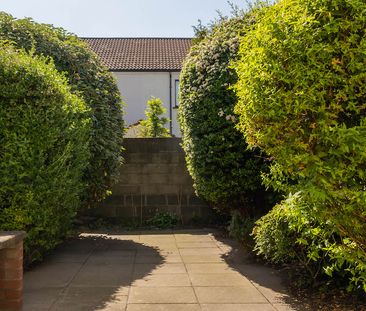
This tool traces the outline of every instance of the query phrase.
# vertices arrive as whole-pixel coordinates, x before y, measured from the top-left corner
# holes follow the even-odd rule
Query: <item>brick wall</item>
[[[210,208],[194,194],[193,182],[187,170],[185,162],[184,153],[180,146],[181,140],[177,138],[160,138],[156,139],[126,138],[124,141],[125,150],[124,155],[125,163],[122,167],[119,182],[113,187],[112,196],[108,197],[100,206],[93,211],[93,215],[115,218],[133,219],[140,222],[150,218],[158,212],[164,211],[176,214],[181,217],[183,223],[188,223],[194,218],[204,221],[210,218],[212,213]]]
[[[23,299],[22,300],[23,284],[23,239],[25,235],[23,232],[1,232],[0,235],[0,310],[5,311],[17,311],[22,309]]]

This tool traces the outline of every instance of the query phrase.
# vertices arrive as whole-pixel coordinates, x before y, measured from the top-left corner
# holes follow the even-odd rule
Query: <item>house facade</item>
[[[168,127],[172,135],[179,137],[180,133],[177,117],[179,82],[179,77],[182,67],[183,62],[188,53],[191,46],[191,38],[83,38],[94,52],[98,54],[104,64],[116,76],[118,87],[127,106],[126,109],[125,119],[127,126],[132,125],[145,118],[146,103],[152,97],[157,97],[161,99],[167,111],[166,117],[170,120]]]

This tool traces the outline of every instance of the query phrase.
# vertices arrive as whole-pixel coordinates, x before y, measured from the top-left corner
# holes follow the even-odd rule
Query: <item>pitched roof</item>
[[[188,38],[83,38],[94,52],[98,54],[104,64],[112,71],[180,71],[184,60],[190,49],[192,39]]]

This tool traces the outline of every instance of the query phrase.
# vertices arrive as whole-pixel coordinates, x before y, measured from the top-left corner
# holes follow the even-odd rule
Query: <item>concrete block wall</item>
[[[5,311],[19,311],[22,309],[23,301],[23,241],[25,234],[24,232],[1,232],[0,235],[0,310]]]
[[[179,138],[127,138],[123,141],[125,150],[124,154],[125,164],[122,166],[118,183],[112,188],[112,195],[100,204],[92,213],[96,216],[101,216],[111,218],[119,218],[132,219],[142,223],[144,221],[154,216],[156,213],[164,211],[178,215],[182,219],[183,223],[188,223],[195,218],[203,221],[210,218],[212,214],[211,209],[195,195],[193,187],[193,182],[186,168],[184,153],[180,145],[181,141]]]

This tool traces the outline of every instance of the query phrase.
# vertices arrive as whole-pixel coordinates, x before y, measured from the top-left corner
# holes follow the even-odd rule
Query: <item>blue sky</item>
[[[231,10],[226,0],[0,0],[0,10],[9,13],[18,18],[31,17],[36,21],[51,24],[62,27],[80,36],[132,37],[193,37],[192,25],[197,25],[198,18],[205,24],[217,16],[216,9],[227,15]],[[231,2],[242,8],[246,6],[246,0],[232,0]]]

